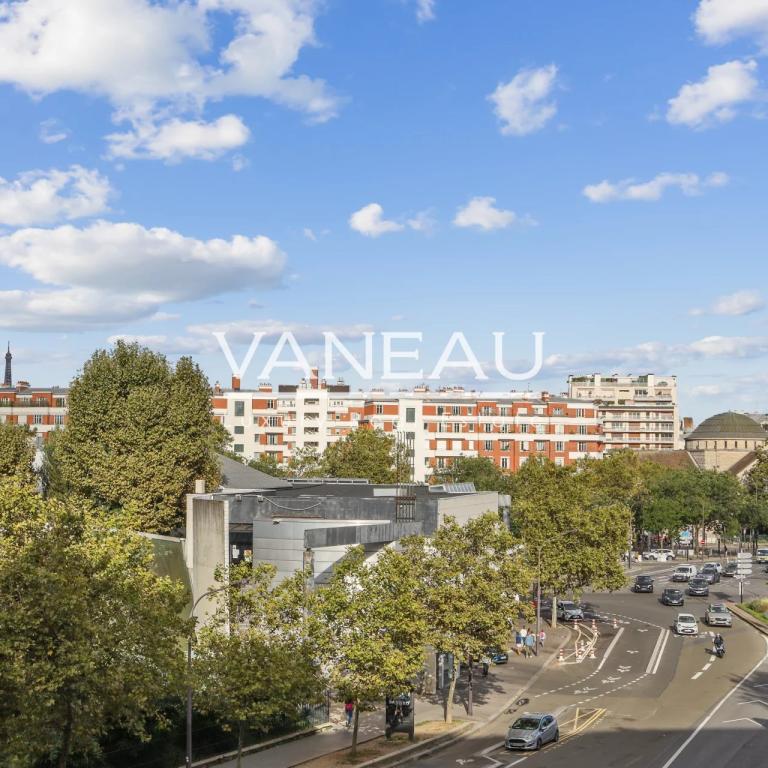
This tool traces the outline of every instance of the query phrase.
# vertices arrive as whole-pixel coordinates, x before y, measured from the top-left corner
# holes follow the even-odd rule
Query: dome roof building
[[[689,434],[685,438],[685,447],[697,465],[705,469],[717,469],[723,471],[733,471],[735,465],[744,463],[751,454],[768,444],[768,433],[752,418],[744,414],[733,412],[725,412],[708,418]]]

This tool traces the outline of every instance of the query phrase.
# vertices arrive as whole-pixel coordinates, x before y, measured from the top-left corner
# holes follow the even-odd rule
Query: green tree
[[[414,591],[428,622],[428,640],[438,651],[453,654],[454,668],[446,698],[444,714],[446,722],[452,722],[452,705],[461,662],[479,658],[488,649],[506,647],[511,629],[510,619],[511,607],[516,605],[515,595],[526,594],[530,588],[531,574],[516,553],[519,542],[504,525],[494,511],[460,525],[449,516],[431,538],[413,537],[403,541],[404,554],[409,564],[408,570],[419,575]]]
[[[289,476],[286,468],[279,463],[273,454],[261,454],[257,459],[252,459],[248,462],[248,466],[265,473],[273,477],[281,478]]]
[[[496,491],[502,493],[508,493],[510,484],[509,475],[500,469],[491,458],[477,456],[479,457],[456,457],[449,466],[438,470],[432,476],[432,483],[450,483],[473,482],[477,491]]]
[[[176,694],[182,658],[180,643],[187,625],[180,615],[186,600],[182,587],[152,572],[152,546],[143,536],[121,529],[78,503],[46,500],[28,488],[7,481],[0,484],[0,764],[13,768],[26,768],[46,759],[59,768],[64,768],[76,757],[98,756],[100,739],[113,727],[141,738],[150,717],[162,721],[161,702],[170,694]]]
[[[327,585],[314,594],[313,613],[324,629],[320,646],[322,654],[331,671],[331,685],[339,699],[353,701],[355,706],[351,755],[356,755],[360,710],[387,696],[396,696],[412,689],[423,662],[424,644],[426,640],[425,614],[416,598],[419,572],[405,554],[389,549],[383,550],[374,565],[367,565],[363,547],[353,547],[336,567]]]
[[[302,447],[296,449],[288,463],[286,476],[291,477],[318,477],[322,475],[322,470],[320,464],[321,458],[315,449],[308,447]]]
[[[394,437],[376,429],[359,428],[351,432],[341,440],[331,444],[327,447],[320,460],[320,471],[322,475],[330,477],[361,478],[366,479],[373,483],[388,483],[397,482],[399,474],[405,480],[408,463],[404,455],[405,447],[397,444]]]
[[[768,451],[762,449],[757,452],[757,460],[746,476],[745,483],[744,503],[739,514],[739,522],[741,527],[749,530],[753,548],[756,548],[759,533],[768,530]]]
[[[63,433],[62,429],[57,428],[49,433],[42,447],[42,458],[39,472],[43,493],[48,498],[64,498],[70,491],[62,471],[60,459],[61,441]]]
[[[34,438],[33,434],[26,425],[18,425],[2,422],[0,426],[0,478],[7,477],[13,477],[29,482],[34,480],[33,464],[35,457]]]
[[[217,487],[220,473],[213,452],[222,446],[223,432],[212,416],[209,385],[198,366],[189,358],[181,358],[173,369],[164,357],[138,345],[118,342],[111,351],[98,350],[85,364],[82,372],[72,383],[69,400],[69,421],[57,449],[63,481],[74,491],[109,509],[122,507],[132,514],[135,526],[147,532],[169,533],[183,522],[185,494],[193,490],[195,478],[205,478],[207,487]]]
[[[275,726],[300,720],[300,705],[315,703],[323,690],[323,680],[317,663],[314,645],[302,630],[301,592],[295,592],[296,578],[280,588],[271,587],[275,572],[271,565],[241,566],[233,569],[228,586],[246,580],[250,583],[246,587],[234,586],[223,592],[214,616],[198,633],[193,673],[199,711],[212,715],[227,729],[236,730],[238,738],[237,765],[241,765],[243,738],[246,729],[264,732]]]

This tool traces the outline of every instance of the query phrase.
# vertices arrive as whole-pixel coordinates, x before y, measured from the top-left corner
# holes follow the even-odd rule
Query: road
[[[734,627],[722,630],[727,650],[724,660],[712,655],[712,633],[702,620],[707,603],[736,598],[739,585],[729,578],[711,587],[710,598],[687,597],[684,609],[663,606],[658,600],[675,564],[634,566],[630,574],[651,573],[657,580],[654,594],[635,594],[626,589],[612,594],[588,594],[584,598],[587,620],[581,633],[587,642],[593,616],[598,634],[594,660],[568,646],[564,663],[552,665],[523,696],[526,700],[454,745],[418,763],[425,768],[465,767],[470,768],[596,768],[687,768],[704,765],[708,768],[732,768],[762,764],[768,751],[768,650],[764,637],[734,616]],[[561,740],[535,753],[508,752],[502,743],[510,722],[523,711],[556,713],[560,724]],[[681,611],[693,613],[700,621],[698,636],[680,638],[671,631],[674,618]],[[744,594],[767,594],[765,575],[756,573]]]

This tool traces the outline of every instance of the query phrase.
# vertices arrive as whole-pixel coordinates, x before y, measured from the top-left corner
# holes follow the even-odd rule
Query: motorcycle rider
[[[725,651],[724,640],[721,634],[717,633],[714,637],[713,643],[714,647],[714,653],[719,657],[724,655]]]

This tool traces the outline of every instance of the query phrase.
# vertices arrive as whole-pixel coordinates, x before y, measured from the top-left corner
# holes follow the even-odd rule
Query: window
[[[510,432],[510,425],[506,423],[505,423],[500,426],[500,432],[506,434]]]
[[[461,424],[459,423],[453,423],[453,432],[459,433],[462,431],[461,428]]]
[[[442,416],[444,412],[444,407],[442,406],[437,406],[436,411],[438,416]]]
[[[525,434],[529,432],[529,425],[527,424],[521,424],[520,427],[520,432]]]
[[[589,451],[588,450],[588,443],[586,442],[579,442],[578,445],[578,451],[583,452]]]
[[[578,432],[578,433],[583,435],[588,434],[588,429],[587,425],[579,425]]]
[[[54,418],[54,424],[57,425],[62,425],[65,423],[64,419],[66,418],[62,415],[55,415]]]
[[[237,417],[243,417],[245,408],[245,401],[234,401],[234,415]]]
[[[484,446],[485,450],[488,451],[492,451],[493,449],[493,445],[492,441],[485,441]]]
[[[585,415],[585,410],[582,408],[577,408],[576,411],[576,416],[579,417],[584,417]]]
[[[556,456],[555,461],[556,466],[564,466],[565,462],[565,461],[564,457],[557,457]]]
[[[275,407],[275,400],[269,399],[271,400],[267,400],[266,407],[268,409],[274,409]]]
[[[507,457],[502,457],[501,460],[501,468],[504,469],[508,469],[509,467],[509,461]]]
[[[235,426],[234,429],[234,434],[239,435],[243,435],[244,433],[244,427],[242,426]]]
[[[555,427],[555,434],[564,434],[564,425],[560,424],[556,424]]]
[[[500,416],[504,417],[508,416],[508,408],[504,406],[503,406],[501,407],[500,408]]]
[[[66,407],[66,399],[61,397],[57,397],[56,399],[55,397],[55,406],[58,407]]]
[[[384,409],[382,404],[377,404],[375,407],[375,414],[380,415],[384,413]]]
[[[537,434],[545,434],[546,432],[546,425],[542,423],[537,423],[535,426],[535,430]]]
[[[467,415],[472,416],[474,412],[474,408],[470,406],[470,407],[467,408]]]
[[[527,441],[522,441],[521,444],[521,451],[528,451],[529,449],[529,442]]]
[[[233,449],[235,453],[243,453],[244,451],[244,445],[242,444],[234,444]]]
[[[280,421],[279,417],[275,416],[271,416],[269,417],[268,418],[268,426],[272,427],[276,427],[280,426]]]
[[[461,410],[460,406],[453,406],[452,409],[452,415],[456,416],[457,415],[461,415]]]
[[[475,427],[474,423],[469,423],[468,426],[468,430],[469,432],[473,432],[475,431]]]
[[[563,410],[561,407],[557,407],[553,409],[553,415],[558,416],[562,416],[563,414]]]
[[[563,452],[564,450],[564,442],[559,441],[555,443],[555,448],[556,452]]]
[[[36,424],[42,425],[43,423],[43,416],[41,415],[35,415],[33,418],[33,423]]]
[[[493,432],[493,425],[489,423],[485,423],[484,426],[484,432],[489,433]]]
[[[510,449],[510,441],[506,440],[500,442],[500,450],[503,451],[509,451]]]
[[[406,423],[415,423],[415,408],[406,408]]]
[[[539,451],[546,451],[547,447],[547,445],[546,441],[536,441],[536,450]]]
[[[269,434],[267,437],[267,444],[270,445],[277,445],[278,443],[278,436],[274,434]]]

